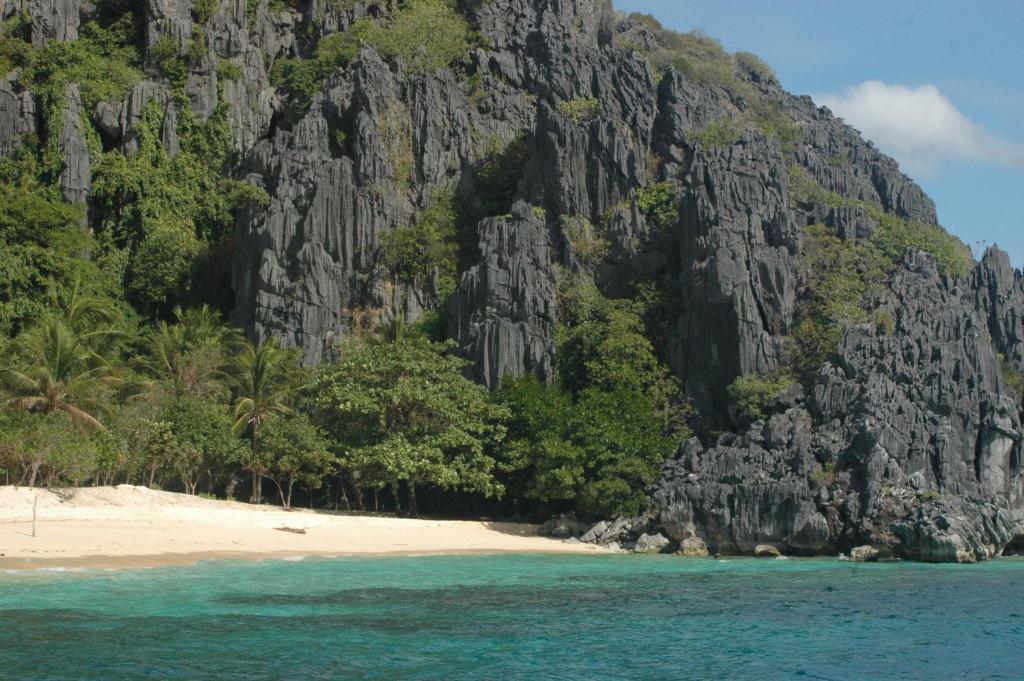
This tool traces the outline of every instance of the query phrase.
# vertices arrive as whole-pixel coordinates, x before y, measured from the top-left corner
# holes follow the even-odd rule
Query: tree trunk
[[[348,498],[344,481],[340,478],[338,479],[339,493],[338,503],[336,505],[336,509],[337,511],[342,502],[344,505],[344,510],[348,511],[352,510],[351,504]]]
[[[416,487],[415,482],[408,482],[408,515],[411,517],[415,517],[418,512],[417,506]]]
[[[285,508],[289,508],[289,501],[286,497],[283,489],[277,478],[271,478],[278,490],[281,503]]]
[[[294,481],[294,476],[289,476],[287,490],[287,500],[285,504],[286,509],[291,507],[293,491]],[[309,505],[312,506],[312,498]]]
[[[391,494],[393,498],[394,510],[396,515],[401,515],[400,491],[399,484],[394,482],[391,486]]]
[[[255,418],[252,423],[251,434],[251,445],[253,485],[253,503],[260,504],[262,495],[262,476],[258,471],[259,467],[258,463],[259,447],[258,435],[259,425],[259,419]]]

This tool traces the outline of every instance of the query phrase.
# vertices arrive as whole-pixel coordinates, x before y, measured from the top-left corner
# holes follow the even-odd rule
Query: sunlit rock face
[[[429,311],[444,313],[454,351],[470,360],[469,374],[489,388],[524,372],[554,380],[560,276],[589,276],[608,297],[632,296],[643,285],[654,284],[668,305],[653,338],[696,409],[697,438],[684,443],[651,490],[656,527],[685,551],[750,553],[765,544],[796,554],[830,552],[871,544],[886,553],[926,560],[978,561],[1024,543],[1021,402],[1006,380],[1010,369],[1024,370],[1024,282],[1005,254],[993,248],[963,276],[945,275],[929,255],[910,249],[898,259],[869,304],[886,319],[846,325],[835,348],[797,390],[780,394],[765,420],[745,424],[732,411],[728,388],[740,376],[769,375],[787,368],[807,291],[807,226],[821,224],[845,244],[868,244],[880,229],[879,215],[937,226],[934,202],[887,157],[810,98],[791,96],[766,69],[739,59],[728,78],[686,61],[655,64],[661,38],[650,22],[618,13],[604,0],[491,0],[464,11],[478,41],[449,67],[417,73],[362,44],[353,60],[324,77],[306,110],[292,111],[269,75],[280,59],[313,56],[314,42],[399,7],[393,0],[305,3],[301,10],[224,0],[203,17],[189,0],[147,0],[139,7],[146,53],[145,76],[124,99],[85,109],[77,83],[65,90],[57,146],[63,199],[88,206],[96,149],[138,153],[137,125],[149,105],[164,111],[160,141],[171,156],[179,151],[182,119],[207,120],[220,107],[231,124],[235,154],[230,173],[265,190],[270,202],[244,209],[236,224],[232,262],[233,318],[253,339],[275,338],[300,350],[309,365],[330,358],[354,326],[400,317],[413,322]],[[395,276],[381,259],[381,240],[445,199],[459,215],[460,254],[454,282],[434,273],[411,282]],[[23,13],[32,44],[77,40],[81,22],[97,9],[76,0],[33,0],[0,6],[3,19]],[[7,73],[0,79],[0,155],[7,156],[43,132],[43,104]],[[167,48],[191,61],[178,91],[162,74],[155,54]],[[581,251],[572,226],[589,225],[607,245],[588,260]],[[653,211],[647,198],[660,186],[671,200]],[[825,197],[804,195],[809,182]]]

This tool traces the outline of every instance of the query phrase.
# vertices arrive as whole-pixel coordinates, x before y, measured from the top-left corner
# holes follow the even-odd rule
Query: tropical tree
[[[259,344],[246,342],[229,367],[229,374],[235,387],[234,422],[232,430],[237,435],[249,434],[250,451],[246,467],[252,475],[252,495],[255,503],[260,503],[262,496],[262,479],[266,471],[265,460],[260,453],[261,427],[271,417],[291,414],[290,404],[301,384],[301,375],[297,360],[297,351],[281,348],[273,339]]]
[[[294,488],[296,481],[312,490],[320,488],[325,477],[331,473],[334,459],[324,434],[302,414],[294,414],[288,417],[271,420],[264,427],[261,448],[267,459],[266,476],[274,482],[278,490],[282,505],[291,508]]]
[[[0,388],[3,394],[3,406],[10,409],[48,414],[59,412],[67,414],[76,423],[95,430],[104,429],[99,417],[108,412],[105,398],[111,385],[118,380],[112,362],[99,351],[103,332],[99,330],[77,332],[65,319],[50,317],[20,336],[17,343],[20,355],[25,359],[20,365],[0,370]]]
[[[427,486],[500,496],[505,491],[494,475],[496,463],[489,450],[504,437],[505,408],[488,401],[486,390],[462,376],[466,362],[447,353],[449,346],[412,335],[390,343],[350,342],[344,346],[341,361],[324,369],[309,390],[315,419],[339,445],[340,465],[358,476],[357,485],[378,489],[390,485],[394,490],[403,482],[408,492],[407,509],[410,515],[417,514],[417,488]]]
[[[200,481],[205,478],[208,491],[228,477],[228,471],[239,461],[244,459],[245,444],[232,434],[232,421],[228,409],[223,405],[210,399],[186,395],[177,397],[161,418],[168,424],[172,436],[177,446],[174,457],[169,462],[188,494],[195,494]]]
[[[229,349],[240,343],[240,336],[236,330],[222,322],[218,314],[205,304],[199,308],[184,310],[179,306],[174,308],[175,324],[160,322],[149,336],[147,356],[141,361],[142,369],[150,375],[169,382],[177,396],[188,395],[195,397],[222,397],[227,389],[224,369]]]

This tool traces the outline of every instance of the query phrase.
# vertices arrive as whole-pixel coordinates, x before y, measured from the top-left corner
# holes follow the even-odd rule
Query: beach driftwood
[[[278,531],[291,533],[298,534],[306,534],[306,530],[302,528],[279,527],[274,529]]]

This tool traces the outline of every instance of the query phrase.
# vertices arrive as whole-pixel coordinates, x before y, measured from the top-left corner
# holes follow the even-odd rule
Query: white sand
[[[117,487],[85,488],[58,491],[0,486],[0,569],[43,567],[126,567],[189,563],[208,558],[237,558],[377,554],[535,552],[574,553],[600,551],[594,546],[567,543],[538,536],[536,525],[471,521],[444,521],[327,513],[211,500],[180,494],[152,491],[147,488],[122,485]],[[38,498],[36,537],[32,537],[32,506]],[[282,527],[306,530],[305,534],[280,531]]]

